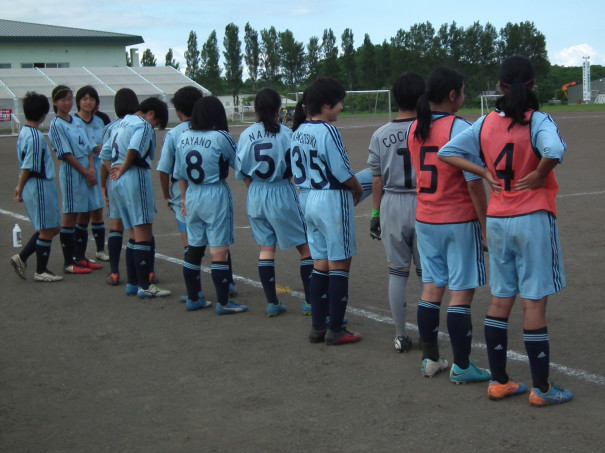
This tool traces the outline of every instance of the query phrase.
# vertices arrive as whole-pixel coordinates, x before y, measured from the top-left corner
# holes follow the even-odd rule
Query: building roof
[[[74,28],[15,21],[0,19],[0,43],[91,43],[118,44],[126,46],[144,43],[142,36]]]

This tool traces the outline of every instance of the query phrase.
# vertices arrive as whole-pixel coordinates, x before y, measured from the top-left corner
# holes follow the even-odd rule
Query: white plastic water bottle
[[[13,247],[18,248],[22,247],[22,233],[20,228],[18,224],[15,224],[14,228],[13,229]]]

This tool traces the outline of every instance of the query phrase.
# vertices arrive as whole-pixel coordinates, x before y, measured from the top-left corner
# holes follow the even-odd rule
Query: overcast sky
[[[196,31],[200,50],[212,30],[216,30],[221,51],[225,26],[232,22],[239,26],[243,51],[243,30],[247,21],[257,31],[274,26],[277,31],[291,30],[296,40],[307,44],[311,35],[321,38],[324,29],[332,28],[340,46],[340,37],[345,28],[353,29],[356,48],[360,46],[366,33],[376,45],[395,36],[398,29],[408,30],[412,25],[429,21],[436,30],[444,23],[449,24],[455,21],[458,27],[467,27],[477,21],[482,25],[490,23],[499,31],[506,23],[533,22],[538,30],[545,35],[550,63],[568,66],[581,66],[583,56],[589,56],[592,64],[605,65],[605,1],[590,0],[581,2],[509,0],[504,2],[495,2],[484,0],[432,0],[428,1],[360,0],[251,1],[241,0],[119,0],[0,0],[3,19],[139,35],[146,41],[138,47],[140,56],[146,48],[151,49],[159,65],[163,65],[168,48],[172,48],[176,59],[184,67],[184,55],[190,30]]]

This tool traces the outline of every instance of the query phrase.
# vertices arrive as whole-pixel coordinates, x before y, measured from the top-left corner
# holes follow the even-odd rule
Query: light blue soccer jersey
[[[149,123],[138,115],[126,115],[121,121],[116,123],[111,132],[110,139],[110,143],[112,152],[111,157],[112,166],[123,164],[127,154],[128,150],[136,150],[139,154],[133,163],[136,167],[146,168],[151,168],[151,162],[154,157],[154,152],[156,143],[155,136],[155,131]]]
[[[111,161],[112,155],[112,148],[111,135],[113,130],[122,120],[122,118],[119,118],[105,126],[102,137],[102,143],[103,145],[99,156],[102,161]]]
[[[254,180],[269,183],[285,179],[289,179],[292,175],[290,168],[290,148],[292,136],[292,130],[280,124],[278,133],[271,133],[266,131],[262,122],[258,122],[248,128],[241,133],[237,146],[237,154],[235,166],[235,175],[237,179],[243,179],[249,177]]]
[[[88,167],[88,156],[96,146],[89,138],[87,130],[82,121],[78,120],[70,116],[69,122],[57,116],[51,122],[48,135],[51,143],[57,155],[57,159],[61,159],[68,154],[73,154],[84,167]]]
[[[91,121],[87,122],[81,118],[78,114],[74,115],[74,119],[82,123],[87,131],[90,142],[98,145],[102,144],[103,133],[105,128],[105,126],[102,119],[97,116],[92,115]]]
[[[190,129],[190,121],[184,121],[166,133],[164,140],[160,158],[156,170],[169,175],[174,175],[176,149],[181,135]]]
[[[200,185],[213,184],[225,179],[228,175],[229,167],[234,167],[236,148],[236,144],[226,131],[198,131],[190,130],[181,134],[177,148],[174,175],[177,180],[186,180],[190,185]]]
[[[25,125],[20,132],[17,141],[17,154],[20,170],[29,170],[33,177],[52,180],[55,176],[55,167],[49,150],[46,142],[42,134],[38,129]]]
[[[295,184],[302,189],[306,188],[319,190],[334,189],[349,189],[343,183],[355,175],[350,166],[348,156],[343,144],[341,136],[337,128],[323,121],[309,121],[302,124],[293,134],[290,151],[292,170]]]

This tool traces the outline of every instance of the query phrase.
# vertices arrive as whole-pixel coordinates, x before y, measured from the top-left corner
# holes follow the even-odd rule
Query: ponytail
[[[511,122],[509,126],[509,130],[516,124],[526,125],[529,123],[525,118],[525,112],[530,109],[539,110],[539,102],[533,90],[535,79],[535,71],[533,65],[528,58],[516,55],[514,55],[505,59],[502,63],[499,70],[499,79],[500,85],[506,89],[505,93],[496,101],[496,108],[504,112],[507,117],[511,118]]]
[[[417,115],[417,125],[413,136],[418,140],[424,141],[429,137],[432,120],[432,113],[431,104],[439,104],[445,101],[449,96],[452,90],[460,95],[464,86],[464,76],[457,71],[449,68],[442,67],[433,71],[427,80],[425,93],[419,98],[416,105]]]

